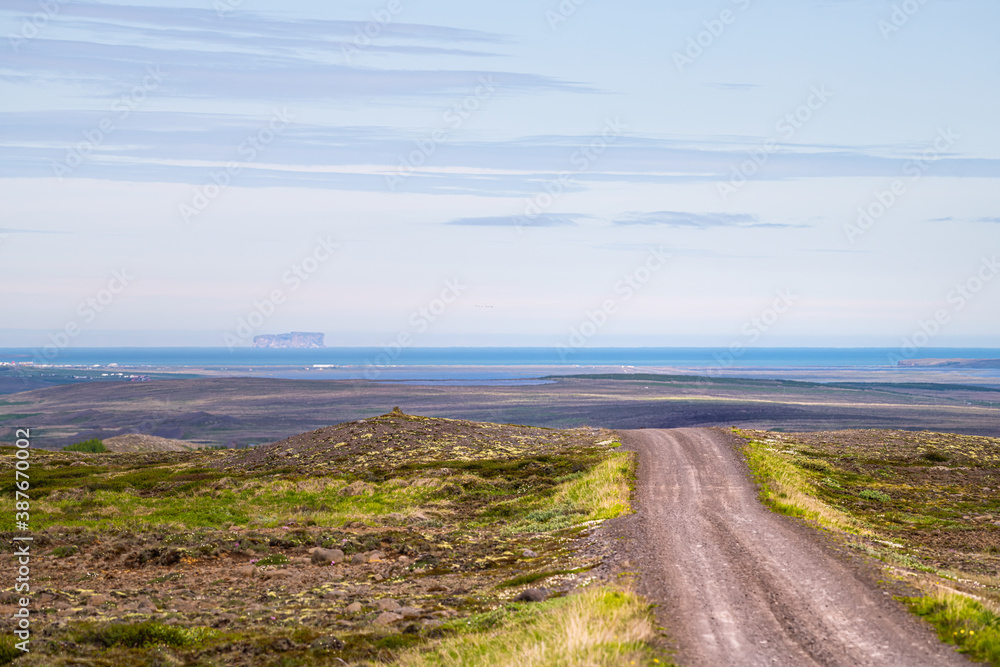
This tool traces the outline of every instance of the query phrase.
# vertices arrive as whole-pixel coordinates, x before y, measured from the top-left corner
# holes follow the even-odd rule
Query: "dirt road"
[[[661,619],[679,646],[678,661],[683,665],[884,665],[912,667],[971,664],[939,641],[930,630],[815,538],[810,529],[764,509],[726,432],[709,429],[623,431],[625,446],[638,452],[637,514],[631,519],[631,557],[637,560],[644,593],[661,604]]]

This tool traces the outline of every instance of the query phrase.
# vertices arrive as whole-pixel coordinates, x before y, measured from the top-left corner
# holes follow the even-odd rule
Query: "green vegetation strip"
[[[931,622],[936,627],[940,640],[958,646],[961,652],[965,653],[977,661],[983,661],[995,665],[1000,665],[1000,615],[986,608],[982,604],[963,595],[958,595],[948,592],[942,592],[937,595],[915,598],[907,598],[903,600],[913,612]]]

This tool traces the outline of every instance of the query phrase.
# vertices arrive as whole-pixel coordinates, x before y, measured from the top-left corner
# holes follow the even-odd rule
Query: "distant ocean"
[[[750,368],[865,368],[895,366],[895,360],[902,356],[898,348],[749,348],[736,357],[723,348],[580,348],[563,356],[553,347],[499,348],[414,348],[394,352],[376,348],[272,349],[241,348],[231,351],[226,348],[66,348],[51,360],[38,359],[34,350],[22,348],[0,348],[0,362],[34,362],[74,366],[105,366],[116,364],[121,367],[159,369],[205,368],[211,369],[285,367],[430,367],[481,366],[498,367],[546,366],[577,367],[610,366],[707,368],[720,366]],[[1000,348],[925,348],[917,351],[911,358],[1000,359]]]

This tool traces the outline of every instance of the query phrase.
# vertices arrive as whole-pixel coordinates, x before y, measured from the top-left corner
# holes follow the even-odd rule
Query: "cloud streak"
[[[614,221],[615,225],[629,226],[634,225],[655,225],[679,228],[685,228],[706,229],[724,227],[741,228],[788,228],[797,226],[792,225],[773,223],[762,223],[756,215],[723,213],[697,213],[674,211],[655,211],[657,212],[629,213]]]
[[[498,227],[503,226],[512,227],[516,225],[522,227],[551,227],[576,226],[580,220],[592,217],[581,214],[543,213],[525,220],[517,216],[492,216],[461,218],[445,223],[449,225],[468,226]]]

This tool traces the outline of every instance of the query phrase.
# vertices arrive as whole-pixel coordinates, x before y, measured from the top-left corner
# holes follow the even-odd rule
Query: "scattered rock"
[[[219,628],[227,626],[237,619],[236,615],[231,613],[224,613],[213,618],[212,627]]]
[[[310,648],[314,649],[333,650],[339,650],[343,649],[345,645],[343,641],[333,636],[328,636],[315,639],[310,645]]]
[[[404,617],[397,613],[387,611],[380,614],[374,621],[376,625],[389,625],[401,621]]]
[[[329,565],[342,562],[345,556],[344,552],[339,549],[329,549],[317,548],[312,554],[310,560],[313,565]]]
[[[263,573],[265,580],[278,579],[285,579],[290,578],[294,575],[291,571],[283,569],[277,570],[268,570]]]
[[[513,600],[517,602],[541,602],[547,599],[548,593],[545,589],[531,588],[521,592]]]

